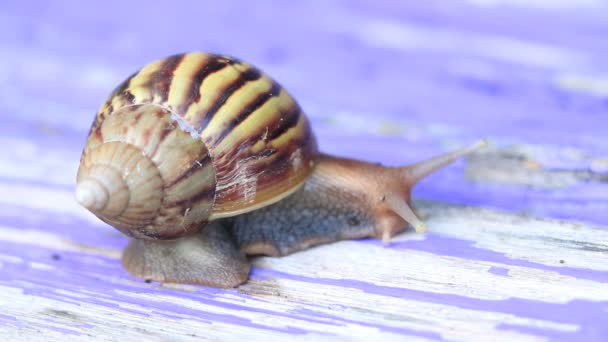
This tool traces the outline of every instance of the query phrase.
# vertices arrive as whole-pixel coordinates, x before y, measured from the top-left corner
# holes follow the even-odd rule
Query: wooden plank
[[[396,2],[384,1],[310,1],[298,3],[267,0],[248,3],[229,1],[204,4],[185,0],[157,6],[134,2],[4,2],[0,4],[0,49],[11,52],[0,56],[0,211],[0,338],[7,341],[224,340],[380,340],[604,341],[608,335],[608,164],[607,47],[603,34],[608,26],[607,1],[521,1],[513,0]],[[429,228],[428,235],[401,234],[388,246],[374,240],[347,241],[311,249],[284,258],[255,258],[250,282],[230,291],[189,285],[146,283],[125,273],[118,259],[127,239],[73,203],[73,184],[84,139],[94,113],[110,90],[137,67],[158,57],[189,50],[223,51],[241,57],[262,67],[294,93],[309,115],[323,151],[394,165],[414,162],[487,136],[491,147],[428,178],[415,189],[416,202]]]
[[[2,289],[0,299],[4,312],[11,312],[3,320],[4,326],[20,328],[19,337],[29,339],[39,335],[40,329],[110,340],[126,334],[120,325],[129,325],[127,336],[136,339],[146,334],[187,338],[192,331],[202,332],[214,327],[212,336],[221,337],[234,332],[234,324],[242,327],[236,336],[260,336],[275,332],[277,337],[304,333],[322,336],[396,338],[401,334],[430,338],[458,339],[491,336],[497,340],[533,338],[534,333],[561,334],[575,338],[585,336],[585,330],[605,320],[605,303],[608,299],[608,267],[605,262],[608,230],[555,221],[528,218],[492,211],[426,202],[421,208],[430,213],[426,219],[432,231],[426,235],[403,234],[388,246],[369,240],[342,242],[313,249],[282,258],[260,258],[256,260],[251,282],[234,290],[219,290],[195,286],[148,284],[128,276],[121,268],[118,259],[123,240],[117,236],[105,237],[115,248],[85,244],[61,232],[55,233],[23,224],[2,227]],[[108,234],[102,226],[89,233]],[[79,225],[69,225],[74,231]]]

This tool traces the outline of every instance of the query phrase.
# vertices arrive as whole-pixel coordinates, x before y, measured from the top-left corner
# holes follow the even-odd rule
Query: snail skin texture
[[[308,120],[300,107],[284,88],[260,70],[247,63],[229,56],[206,53],[186,53],[165,58],[147,65],[129,77],[114,90],[98,112],[90,130],[77,175],[76,200],[102,220],[132,238],[122,257],[122,264],[132,275],[154,281],[199,284],[216,287],[234,287],[248,280],[249,268],[248,255],[280,256],[332,241],[368,237],[380,238],[385,242],[411,224],[418,233],[426,229],[413,212],[411,204],[411,187],[423,177],[482,146],[482,142],[410,166],[392,167],[320,153]]]

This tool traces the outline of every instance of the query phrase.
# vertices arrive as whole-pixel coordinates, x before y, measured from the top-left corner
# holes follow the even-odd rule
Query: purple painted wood
[[[128,338],[137,339],[137,326],[163,318],[183,328],[178,332],[155,333],[154,337],[178,336],[187,330],[198,336],[215,324],[218,338],[227,338],[238,326],[260,339],[262,334],[356,337],[358,329],[394,338],[409,336],[423,340],[472,339],[465,331],[485,331],[487,337],[601,341],[608,339],[608,297],[568,296],[567,282],[601,291],[608,283],[606,226],[608,222],[608,66],[608,3],[599,0],[574,3],[567,1],[343,1],[228,1],[203,3],[184,0],[162,5],[140,2],[2,1],[0,7],[0,133],[3,150],[0,154],[0,234],[0,288],[0,336],[27,339],[42,331],[57,339],[86,336],[103,340],[126,324]],[[415,195],[438,228],[423,239],[409,236],[385,247],[376,241],[354,241],[350,248],[377,253],[406,253],[467,262],[461,277],[442,278],[446,287],[422,289],[396,277],[385,281],[350,275],[326,276],[323,272],[285,271],[309,254],[288,259],[256,261],[251,284],[229,291],[198,287],[170,287],[144,283],[125,274],[116,258],[126,239],[85,214],[69,199],[84,138],[97,108],[116,84],[144,63],[179,51],[215,51],[235,55],[261,67],[287,87],[307,110],[323,151],[397,165],[413,162],[487,136],[493,145],[485,152],[431,176],[416,188]],[[417,325],[416,310],[391,321],[348,312],[346,302],[319,297],[280,297],[298,286],[356,292],[381,304],[387,298],[444,310],[486,315],[491,322],[443,330],[458,320]],[[497,225],[545,227],[545,220],[556,226],[529,237],[541,250],[544,242],[561,250],[540,255],[529,249],[524,229],[509,249],[499,249]],[[524,273],[561,277],[551,289],[554,298],[542,297],[542,283],[533,295],[499,290],[503,282],[516,281]],[[597,229],[598,238],[560,239],[559,219],[568,221],[566,229]],[[483,217],[497,217],[499,223],[449,216],[461,206],[474,206]],[[487,283],[477,284],[466,271],[484,265],[475,276],[497,282],[495,294]],[[449,223],[473,222],[471,235],[462,236]],[[311,251],[320,257],[331,252],[333,247]],[[390,313],[390,307],[361,307]],[[478,208],[497,210],[503,214],[496,216]],[[449,291],[470,282],[471,289]],[[483,235],[484,223],[493,234]],[[111,313],[122,322],[112,322]]]

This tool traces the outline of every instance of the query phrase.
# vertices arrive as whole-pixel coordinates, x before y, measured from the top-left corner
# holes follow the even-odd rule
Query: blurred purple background
[[[428,178],[416,188],[415,198],[483,207],[606,226],[608,216],[608,2],[600,0],[490,0],[364,1],[360,0],[266,1],[6,1],[0,1],[0,145],[0,225],[48,232],[77,243],[117,251],[127,240],[77,216],[71,198],[80,154],[92,119],[111,89],[143,64],[174,53],[200,50],[235,55],[260,67],[284,85],[298,100],[311,119],[323,151],[396,165],[414,162],[485,137],[493,144],[486,157],[501,160],[496,167],[505,168],[510,157],[512,168],[479,174],[475,168],[489,168],[481,157],[467,163],[461,161]],[[558,340],[605,340],[606,307],[604,303],[578,302],[561,305],[516,299],[498,302],[404,290],[398,296],[478,310],[488,310],[584,326],[576,333],[537,329],[524,332]],[[84,253],[66,251],[64,268],[55,273],[33,268],[5,265],[0,276],[0,285],[14,285],[14,279],[27,279],[30,293],[47,298],[70,299],[54,292],[57,287],[76,292],[96,287],[99,293],[113,293],[116,283],[98,281],[98,275],[121,272],[117,259],[88,262]],[[534,267],[599,282],[607,282],[606,271],[539,266],[472,246],[470,241],[429,235],[425,244],[412,242],[407,248],[460,257]],[[42,262],[54,251],[6,242],[0,250],[33,262]],[[195,299],[214,297],[215,291],[199,288]],[[113,307],[111,300],[93,298],[85,302]],[[119,288],[125,291],[144,291],[129,284]],[[492,272],[504,275],[505,269],[495,268]],[[505,325],[503,329],[530,329]],[[143,299],[137,304],[154,306]],[[273,271],[257,269],[258,275]],[[180,315],[182,308],[170,308]],[[67,276],[74,281],[64,285]],[[188,296],[177,291],[171,295]]]
[[[436,1],[402,1],[224,1],[218,2],[176,1],[171,3],[92,1],[3,1],[0,5],[0,114],[4,121],[1,134],[18,137],[29,136],[33,144],[69,144],[72,153],[63,163],[76,162],[85,133],[95,112],[112,88],[130,73],[150,61],[178,52],[202,50],[235,55],[264,69],[292,92],[313,121],[323,151],[395,164],[408,163],[487,136],[497,147],[524,144],[543,148],[543,153],[531,156],[546,169],[606,172],[608,113],[608,40],[608,6],[602,1]],[[525,211],[537,215],[606,223],[607,188],[606,184],[575,182],[567,187],[512,186],[492,182],[476,187],[462,181],[462,169],[454,168],[433,176],[416,190],[417,197]],[[54,185],[71,186],[72,176],[62,173],[49,181]],[[8,171],[0,176],[14,177]]]

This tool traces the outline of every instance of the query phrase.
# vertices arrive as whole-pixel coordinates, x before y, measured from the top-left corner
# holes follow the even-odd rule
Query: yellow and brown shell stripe
[[[297,103],[285,89],[263,72],[249,64],[228,56],[206,53],[186,53],[172,56],[149,64],[128,78],[116,88],[99,111],[91,133],[106,117],[122,107],[142,103],[154,103],[178,115],[194,130],[200,135],[209,151],[215,170],[217,184],[212,218],[227,217],[272,203],[295,191],[305,180],[312,171],[317,150],[316,141],[306,117]]]

